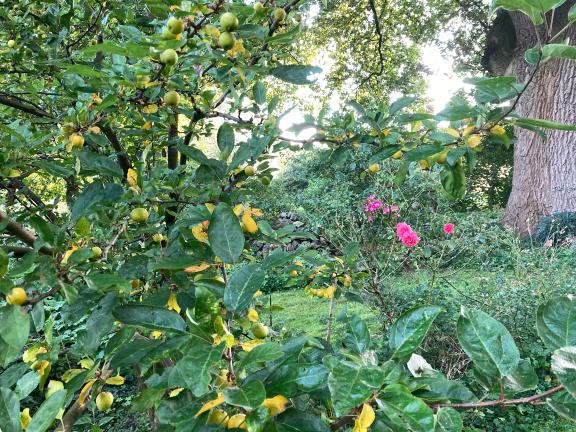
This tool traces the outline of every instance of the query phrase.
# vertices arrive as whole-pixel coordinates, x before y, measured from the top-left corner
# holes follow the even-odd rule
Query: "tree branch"
[[[132,166],[127,154],[119,140],[116,134],[110,126],[106,124],[100,123],[98,125],[101,129],[104,134],[108,139],[113,147],[116,151],[118,155],[118,163],[122,169],[124,175],[124,179],[127,179],[128,169],[130,169]]]
[[[41,117],[48,118],[54,118],[54,116],[42,109],[24,100],[20,99],[15,99],[6,95],[0,95],[0,104],[14,108],[27,113]]]
[[[518,405],[525,404],[538,404],[539,399],[541,399],[556,393],[565,389],[563,385],[558,385],[558,386],[537,394],[523,398],[511,399],[502,399],[478,402],[464,403],[435,404],[431,406],[435,410],[442,407],[449,407],[457,409],[472,409],[485,407]]]
[[[0,223],[7,222],[6,228],[5,229],[15,237],[33,248],[36,240],[36,237],[34,233],[25,228],[20,224],[10,219],[8,215],[4,212],[0,210]],[[39,250],[39,252],[48,255],[53,255],[53,249],[48,246],[42,246]]]

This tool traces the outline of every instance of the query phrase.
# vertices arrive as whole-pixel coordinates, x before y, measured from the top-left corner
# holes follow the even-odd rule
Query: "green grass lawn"
[[[272,303],[285,309],[273,313],[273,328],[278,329],[285,328],[290,330],[295,334],[306,333],[313,336],[326,337],[330,305],[330,299],[310,297],[301,289],[292,289],[294,290],[272,293]],[[335,301],[333,328],[334,341],[342,338],[345,332],[345,325],[337,318],[344,314],[357,315],[366,321],[372,330],[373,336],[377,334],[379,328],[375,314],[366,306],[356,302],[350,302],[343,298]]]

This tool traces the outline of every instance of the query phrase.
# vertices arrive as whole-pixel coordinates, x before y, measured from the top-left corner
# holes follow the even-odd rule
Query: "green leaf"
[[[20,351],[27,342],[30,330],[30,322],[29,315],[19,306],[9,305],[0,308],[0,338],[13,349]]]
[[[20,405],[18,395],[7,388],[0,388],[0,423],[2,432],[21,432],[22,428],[20,422]]]
[[[449,401],[453,403],[470,402],[477,400],[474,394],[460,381],[448,380],[442,373],[438,372],[434,373],[428,371],[420,377],[413,378],[415,382],[420,388],[414,392],[414,395],[428,402],[438,402]]]
[[[472,117],[476,117],[476,112],[474,108],[465,103],[458,101],[458,103],[452,104],[437,114],[436,118],[439,120],[447,120],[452,121],[463,120]]]
[[[569,392],[563,391],[546,400],[547,405],[551,407],[556,413],[565,418],[569,420],[576,421],[576,399]]]
[[[463,427],[463,423],[461,415],[455,409],[448,407],[442,407],[437,411],[436,416],[436,422],[434,432],[458,432],[462,431]]]
[[[463,197],[466,191],[466,179],[464,169],[461,163],[458,163],[453,166],[445,165],[440,176],[443,189],[450,199],[458,199]]]
[[[0,278],[1,278],[7,273],[9,261],[9,258],[7,254],[4,250],[5,249],[0,248]]]
[[[416,100],[416,97],[412,96],[406,96],[408,97],[403,97],[397,100],[391,104],[389,110],[389,114],[392,116],[397,113],[397,112],[410,105]]]
[[[312,431],[317,432],[330,432],[331,430],[329,426],[323,421],[321,417],[310,412],[301,411],[291,408],[278,416],[275,423],[278,432],[308,432]]]
[[[538,308],[536,318],[536,328],[539,336],[547,347],[552,351],[567,346],[576,346],[576,300],[571,296],[562,296],[550,300],[542,304]]]
[[[571,131],[576,131],[576,125],[569,125],[561,123],[545,120],[540,119],[522,118],[517,119],[513,119],[512,121],[516,126],[523,127],[527,129],[531,127],[538,127],[558,130]]]
[[[231,125],[227,123],[223,123],[218,130],[217,135],[217,141],[218,147],[220,151],[228,155],[232,152],[235,144],[235,139],[234,130]]]
[[[408,161],[418,161],[439,153],[445,149],[441,146],[433,145],[422,145],[410,151],[405,154],[405,159]]]
[[[576,4],[574,4],[570,9],[568,13],[568,20],[571,22],[576,21]]]
[[[119,321],[126,324],[145,327],[146,328],[171,332],[186,332],[186,323],[177,313],[164,308],[135,304],[130,304],[117,307],[113,310],[114,317]]]
[[[559,58],[563,59],[576,60],[576,47],[574,46],[563,44],[549,44],[542,47],[542,56],[544,61],[551,58]]]
[[[258,264],[254,263],[240,268],[230,275],[224,293],[224,303],[228,310],[234,313],[244,311],[250,304],[254,295],[263,285],[265,277],[265,272],[260,268]]]
[[[208,231],[208,235],[211,247],[214,253],[225,263],[234,263],[240,256],[244,247],[244,236],[238,219],[230,207],[230,206],[224,203],[220,203],[213,211]]]
[[[149,409],[153,407],[160,401],[161,401],[165,392],[165,389],[145,388],[131,401],[130,410],[132,412],[141,412]]]
[[[330,371],[328,379],[328,385],[336,416],[340,417],[347,414],[354,408],[365,402],[368,398],[382,386],[385,378],[385,374],[380,368],[360,365],[331,357],[325,358],[324,362]]]
[[[253,95],[254,101],[259,105],[263,105],[266,101],[266,88],[264,84],[260,81],[259,81],[257,82],[256,82],[253,88]]]
[[[461,314],[457,323],[457,336],[464,350],[474,363],[475,367],[485,374],[501,378],[512,373],[517,369],[520,358],[519,352],[510,333],[502,324],[482,311],[462,307]]]
[[[347,322],[347,332],[342,342],[346,347],[359,354],[365,351],[369,348],[371,341],[371,336],[367,324],[361,318],[355,315]]]
[[[420,345],[424,339],[435,318],[444,310],[436,306],[426,306],[409,310],[402,314],[395,323],[391,326],[389,334],[389,346],[394,352],[394,357],[400,359],[409,357]]]
[[[196,397],[200,397],[208,392],[211,379],[210,372],[210,368],[218,363],[221,357],[223,349],[223,345],[216,347],[206,344],[196,344],[184,357],[177,362],[170,372],[168,380],[169,387],[185,387],[191,390]]]
[[[230,387],[223,390],[223,397],[226,403],[234,406],[238,406],[247,410],[255,409],[260,406],[266,397],[266,392],[261,381],[256,380],[245,384],[240,387]]]
[[[283,353],[280,345],[275,343],[266,343],[257,346],[250,351],[243,357],[238,365],[238,370],[241,370],[250,365],[254,363],[263,363],[275,360],[282,357]]]
[[[116,177],[121,178],[123,177],[123,171],[117,162],[108,157],[97,154],[86,149],[76,154],[81,163],[82,172],[86,174],[96,174]]]
[[[112,310],[116,303],[117,298],[116,293],[112,292],[106,295],[99,303],[97,307],[91,313],[86,322],[86,333],[82,347],[85,354],[92,357],[101,343],[104,336],[106,336],[112,328],[114,324],[114,320],[112,314]]]
[[[60,390],[51,395],[49,399],[45,400],[34,415],[27,429],[27,432],[45,432],[51,425],[61,409],[63,408],[67,393],[66,390]]]
[[[485,78],[479,78],[467,79],[466,82],[474,85],[476,89],[475,92],[475,98],[478,103],[501,103],[512,98],[517,96],[522,86],[518,84],[516,77],[502,76],[501,77]]]
[[[402,146],[398,145],[391,145],[393,146],[388,146],[378,151],[370,157],[369,163],[377,163],[381,161],[390,157],[402,148]]]
[[[537,0],[495,0],[492,2],[491,9],[492,11],[496,11],[499,7],[511,11],[520,11],[529,16],[532,21],[537,25],[543,24],[543,19],[542,8],[539,4]]]
[[[534,389],[538,384],[538,377],[529,359],[521,359],[516,370],[511,374],[504,377],[503,382],[505,388],[518,392]]]
[[[40,375],[35,371],[30,371],[19,379],[16,384],[15,390],[20,400],[24,399],[32,393],[40,382]]]
[[[134,340],[132,341],[126,341],[124,345],[120,346],[111,360],[110,364],[113,369],[139,364],[142,358],[143,358],[151,351],[161,343],[156,340]]]
[[[558,378],[560,382],[572,396],[576,397],[576,346],[558,348],[552,355],[551,367],[552,371]]]
[[[314,83],[317,78],[313,75],[319,75],[322,71],[322,69],[318,67],[306,65],[283,65],[270,70],[270,74],[275,77],[292,84],[301,85],[309,85]]]
[[[421,400],[415,397],[403,386],[396,384],[387,387],[380,395],[378,402],[383,413],[395,424],[408,430],[415,432],[427,432],[434,431],[434,417],[432,409]]]

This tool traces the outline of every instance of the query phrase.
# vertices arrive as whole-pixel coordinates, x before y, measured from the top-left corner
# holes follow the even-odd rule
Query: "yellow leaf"
[[[247,232],[251,234],[255,234],[258,230],[258,227],[251,215],[251,210],[250,208],[246,209],[242,217],[242,224],[244,228]]]
[[[475,125],[469,125],[463,130],[462,135],[463,136],[465,137],[469,135],[473,132],[474,132],[476,128]]]
[[[247,430],[248,428],[246,421],[246,415],[241,413],[233,415],[229,419],[227,425],[227,429],[240,429]]]
[[[328,286],[330,287],[325,288],[324,293],[324,297],[327,298],[331,298],[334,296],[335,288],[334,286]]]
[[[151,333],[151,337],[154,339],[157,339],[161,337],[162,336],[162,332],[157,330]]]
[[[490,132],[496,135],[502,135],[506,134],[506,130],[500,125],[494,125],[490,130]]]
[[[233,49],[229,51],[233,51],[233,54],[235,54],[239,52],[244,49],[241,41],[237,41]],[[240,68],[236,68],[237,72],[239,76],[242,81],[246,81],[246,78],[243,72]]]
[[[204,404],[200,409],[195,415],[194,417],[196,418],[201,415],[201,414],[214,408],[224,403],[224,399],[222,393],[218,393],[216,399],[210,401]]]
[[[84,369],[89,369],[93,367],[94,363],[94,362],[92,359],[86,358],[81,360],[77,363]]]
[[[79,249],[79,247],[77,246],[71,246],[73,247],[65,252],[61,261],[61,264],[67,264],[68,260],[73,253]]]
[[[154,124],[154,122],[150,121],[148,121],[144,123],[142,127],[145,130],[147,130],[151,128]]]
[[[278,395],[272,398],[268,398],[263,401],[262,405],[269,409],[270,416],[274,416],[283,412],[286,410],[286,405],[290,402],[287,398],[282,395]]]
[[[112,377],[111,377],[106,380],[105,383],[111,385],[123,385],[125,381],[125,378],[119,375],[116,376]]]
[[[25,430],[27,429],[32,419],[30,415],[30,408],[26,408],[21,412],[20,417],[21,427]]]
[[[62,376],[62,381],[66,383],[76,376],[85,371],[84,369],[68,369]]]
[[[257,346],[260,345],[265,342],[265,339],[254,339],[249,341],[241,343],[241,346],[244,351],[249,352]]]
[[[253,215],[258,217],[262,217],[263,215],[263,211],[261,209],[257,208],[252,208],[251,210]]]
[[[60,390],[64,389],[64,385],[63,382],[56,380],[50,380],[48,383],[46,391],[45,396],[46,399],[50,398],[53,394]]]
[[[45,347],[41,346],[36,346],[38,347],[33,347],[26,350],[24,352],[22,356],[22,359],[25,363],[30,364],[34,363],[37,359],[37,355],[40,354],[47,353],[47,349]]]
[[[236,340],[232,334],[228,333],[227,333],[223,336],[223,340],[226,342],[226,346],[229,348],[233,347],[236,344]]]
[[[444,128],[446,129],[441,129],[439,130],[450,135],[457,138],[461,135],[459,133],[456,129],[450,128]]]
[[[137,171],[131,168],[129,168],[127,172],[127,181],[130,186],[134,187],[138,187],[137,182],[138,174],[137,176]]]
[[[236,216],[240,217],[240,216],[244,210],[244,205],[242,204],[238,204],[233,208],[233,212],[234,212]]]
[[[206,263],[200,263],[202,264],[187,267],[184,271],[188,273],[197,273],[205,270],[210,267],[210,265]]]
[[[259,297],[263,295],[263,292],[261,290],[257,290],[259,291],[256,291],[253,297],[255,298]]]
[[[481,142],[481,136],[477,134],[473,134],[468,137],[467,142],[470,148],[474,148],[478,146]]]
[[[197,226],[192,227],[192,233],[195,238],[199,241],[204,243],[208,242],[208,235],[204,228],[202,224],[195,225]]]
[[[178,315],[181,311],[181,309],[177,301],[177,297],[175,293],[172,292],[169,297],[167,304],[167,306],[169,310],[174,310]]]
[[[215,207],[215,205],[211,203],[205,203],[205,207],[207,208],[210,213],[212,213]]]
[[[368,432],[368,428],[371,426],[375,419],[375,414],[373,408],[368,404],[364,404],[361,413],[355,421],[355,425],[353,431],[354,432]]]
[[[85,384],[81,390],[77,401],[80,406],[84,405],[89,394],[92,388],[92,387],[97,380],[95,379],[91,379]]]
[[[248,313],[248,320],[251,322],[258,322],[259,318],[258,312],[253,308],[251,308]]]
[[[149,104],[151,105],[148,105],[143,108],[143,112],[147,113],[148,114],[153,114],[157,112],[158,112],[158,105],[154,104]]]
[[[185,388],[176,388],[169,392],[169,396],[170,398],[178,396],[184,389]]]

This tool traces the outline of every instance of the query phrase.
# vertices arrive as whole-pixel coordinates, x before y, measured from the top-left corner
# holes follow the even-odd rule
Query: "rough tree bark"
[[[517,127],[516,131],[517,141],[514,150],[514,168],[512,188],[503,222],[520,234],[532,234],[541,217],[560,211],[576,211],[576,132],[546,130],[547,140],[531,132]],[[538,118],[576,125],[576,62],[568,60],[552,60],[540,66],[531,84],[517,104],[516,111],[522,117]],[[487,62],[491,71],[496,74],[515,75],[523,83],[535,68],[524,61],[524,51],[537,45],[538,40],[534,26],[524,14],[513,12],[500,20],[513,25],[495,26],[488,38],[486,53],[490,57]],[[570,0],[555,12],[551,32],[553,36],[567,24],[567,11],[576,1]],[[503,38],[509,41],[515,39],[515,49],[510,53],[499,52],[495,45]],[[576,25],[573,25],[554,42],[558,42],[568,38],[572,41],[576,40]],[[538,29],[541,41],[546,41],[548,36],[544,25]],[[553,19],[550,12],[547,17],[548,24]]]

